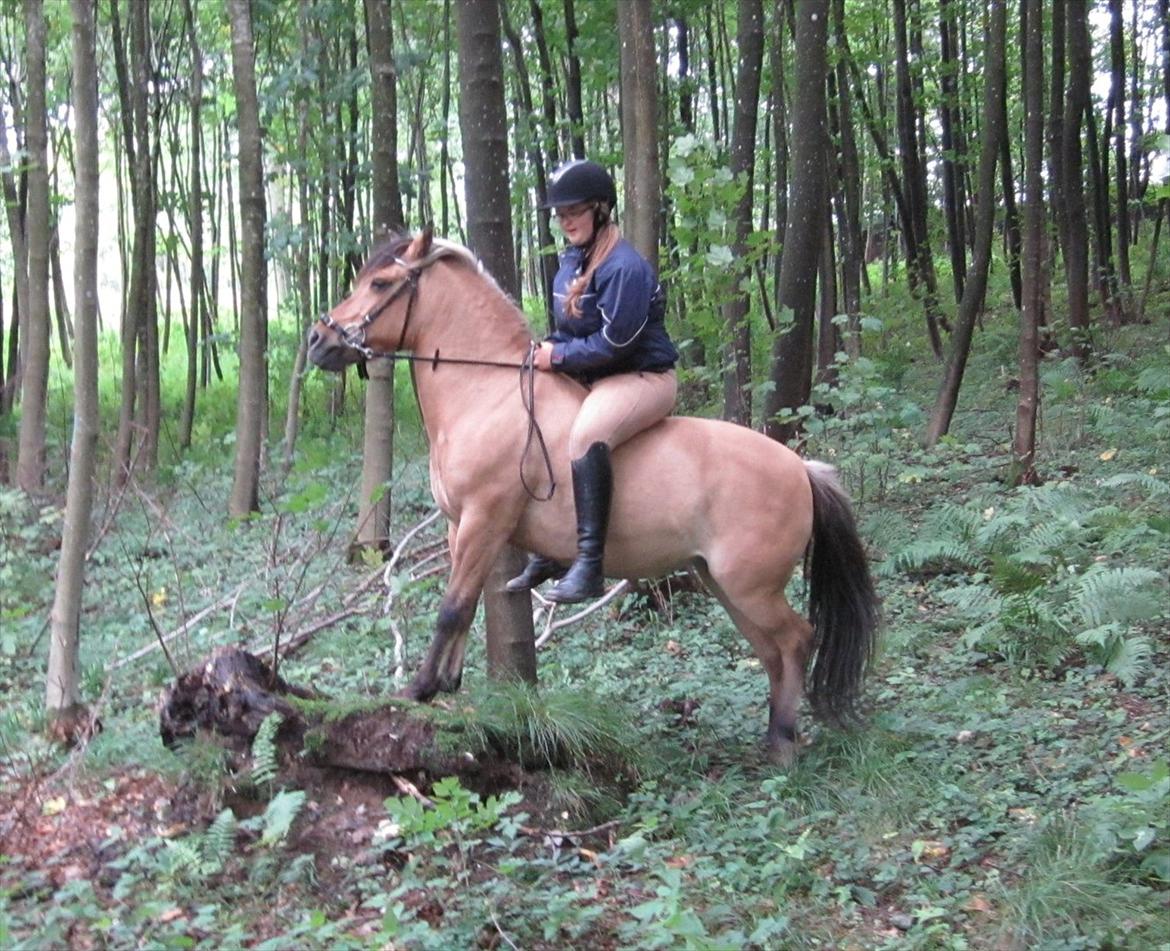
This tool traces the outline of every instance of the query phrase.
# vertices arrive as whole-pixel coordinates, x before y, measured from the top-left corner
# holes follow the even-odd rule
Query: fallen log
[[[433,776],[481,774],[485,767],[470,751],[460,751],[451,736],[457,731],[447,728],[440,743],[440,727],[435,721],[434,709],[400,699],[346,711],[314,691],[294,685],[273,674],[266,662],[237,647],[220,647],[200,665],[183,674],[165,690],[160,701],[159,726],[163,743],[171,748],[200,734],[214,736],[239,755],[248,753],[259,726],[274,711],[284,718],[275,740],[284,763],[303,762],[313,766],[388,775],[421,772]],[[494,772],[502,764],[486,767]]]

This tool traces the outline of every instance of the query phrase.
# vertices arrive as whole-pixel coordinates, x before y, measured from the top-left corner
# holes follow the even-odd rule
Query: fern
[[[263,816],[263,829],[261,837],[262,844],[269,846],[275,845],[285,840],[307,797],[303,790],[280,791],[270,802]]]
[[[1118,640],[1105,662],[1106,669],[1113,674],[1128,687],[1132,687],[1138,678],[1148,672],[1151,666],[1154,649],[1150,640],[1142,635],[1130,635]]]
[[[166,852],[162,871],[169,878],[184,881],[205,879],[222,871],[234,849],[237,824],[236,818],[230,807],[222,811],[205,831],[179,839],[164,840]]]
[[[1151,569],[1134,567],[1115,567],[1099,568],[1095,566],[1081,577],[1073,604],[1074,612],[1090,627],[1097,627],[1112,621],[1122,623],[1156,617],[1164,611],[1164,592],[1156,592],[1153,585],[1162,580],[1161,574]]]
[[[1170,493],[1170,484],[1147,473],[1141,472],[1121,473],[1104,480],[1101,485],[1106,488],[1116,488],[1124,486],[1138,486],[1150,496],[1160,496]]]
[[[237,821],[232,809],[224,808],[200,838],[200,853],[204,863],[214,863],[217,870],[223,866],[234,850]]]
[[[276,778],[279,766],[278,755],[275,738],[284,719],[278,712],[272,712],[263,720],[254,737],[251,750],[252,759],[251,778],[259,786],[270,785]]]
[[[951,539],[915,541],[894,554],[890,562],[894,570],[906,573],[920,573],[931,571],[938,573],[962,568],[975,569],[981,565],[982,559],[977,551],[963,541]]]
[[[952,605],[961,617],[977,619],[986,619],[996,617],[1001,613],[1004,599],[989,586],[984,584],[972,584],[944,592],[940,597],[943,602]]]

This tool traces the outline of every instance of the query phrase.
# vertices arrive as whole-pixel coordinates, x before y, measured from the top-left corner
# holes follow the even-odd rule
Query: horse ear
[[[431,250],[433,239],[433,226],[428,224],[411,242],[404,256],[405,260],[414,261],[422,260]]]

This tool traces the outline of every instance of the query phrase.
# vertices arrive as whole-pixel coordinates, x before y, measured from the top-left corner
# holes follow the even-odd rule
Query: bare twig
[[[142,583],[142,575],[140,562],[134,562],[133,577],[145,607],[148,619],[155,634],[159,644],[175,677],[180,677],[180,672],[167,646],[162,632],[155,618],[150,597]],[[127,561],[130,561],[129,553],[123,543],[122,548]]]
[[[225,606],[239,597],[244,587],[240,586],[235,592],[204,608],[162,638],[162,644],[157,640],[112,663],[109,669],[117,670],[156,650],[161,646],[182,635],[187,632],[206,617],[216,610]]]
[[[362,613],[361,607],[350,607],[319,620],[291,635],[280,647],[280,656],[284,658],[293,655],[312,639],[316,634],[348,618]]]
[[[409,542],[428,526],[438,520],[442,513],[437,508],[406,533],[395,548],[383,572],[383,582],[386,592],[383,612],[387,619],[394,639],[394,682],[400,685],[405,675],[405,641],[401,631],[393,618],[392,610],[394,599],[394,588],[392,582],[395,570]]]
[[[615,819],[583,830],[568,830],[546,829],[524,825],[517,826],[521,833],[531,838],[546,837],[563,840],[568,839],[578,839],[608,831],[617,827],[621,824],[622,820]]]
[[[540,603],[541,607],[537,609],[537,617],[543,611],[547,611],[546,619],[543,632],[536,640],[535,645],[538,649],[547,642],[555,631],[573,624],[599,609],[630,589],[631,585],[628,580],[622,580],[611,588],[599,599],[593,602],[585,608],[566,618],[553,622],[556,604],[543,597],[539,592],[533,591],[534,595]]]
[[[502,928],[495,914],[495,912],[489,909],[492,922],[497,932],[506,944],[514,951],[519,951],[518,947]]]
[[[410,796],[418,801],[427,808],[433,808],[435,804],[433,800],[426,796],[410,781],[404,777],[394,774],[391,778],[393,782],[402,794]]]

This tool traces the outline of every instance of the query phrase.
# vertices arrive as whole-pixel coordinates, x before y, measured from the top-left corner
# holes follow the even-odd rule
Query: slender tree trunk
[[[707,56],[707,79],[709,102],[709,112],[713,127],[713,139],[720,151],[723,144],[721,133],[719,84],[717,76],[717,52],[712,25],[712,4],[705,4],[703,8],[704,14],[704,34]]]
[[[850,358],[855,359],[860,356],[861,279],[864,266],[860,219],[861,211],[860,183],[862,178],[854,127],[852,97],[849,86],[848,68],[841,54],[835,65],[840,133],[840,153],[842,208],[840,231],[842,290],[844,310],[848,320],[845,347]],[[833,0],[834,31],[838,46],[844,51],[844,0]]]
[[[506,293],[518,298],[519,278],[515,270],[512,243],[506,117],[504,100],[498,0],[456,0],[455,7],[459,49],[460,123],[465,162],[468,235],[471,246]],[[536,681],[536,661],[530,597],[525,593],[507,593],[503,584],[523,569],[524,559],[519,551],[506,546],[490,573],[484,589],[488,666],[491,675]]]
[[[516,144],[525,143],[525,154],[530,165],[537,198],[537,239],[541,248],[550,249],[539,256],[541,293],[544,301],[549,330],[553,330],[552,285],[559,261],[553,247],[550,211],[545,205],[547,198],[547,174],[536,119],[536,113],[520,35],[511,25],[504,6],[500,6],[502,25],[512,51],[522,114],[518,125],[520,129]]]
[[[1114,108],[1113,120],[1117,206],[1117,277],[1120,285],[1118,304],[1122,319],[1126,319],[1128,308],[1126,301],[1132,280],[1129,252],[1130,238],[1129,181],[1127,146],[1125,63],[1125,50],[1121,0],[1109,0],[1111,47],[1111,97]]]
[[[1004,93],[1006,21],[1005,0],[989,0],[989,25],[984,82],[983,122],[977,196],[975,252],[959,308],[948,361],[926,434],[926,445],[933,446],[947,433],[954,412],[969,352],[976,320],[985,293],[990,262],[995,216],[995,181],[997,157],[1005,130],[1003,120],[1006,113],[1000,101]]]
[[[72,321],[65,292],[64,277],[61,263],[59,229],[59,220],[55,215],[51,230],[50,257],[50,266],[58,340],[63,362],[67,368],[72,368]]]
[[[259,509],[259,477],[263,446],[264,419],[267,413],[267,332],[265,235],[266,213],[261,133],[256,89],[253,32],[250,0],[230,0],[233,78],[239,127],[239,187],[242,233],[242,312],[240,316],[240,359],[234,476],[229,503],[229,514],[233,517],[242,517]]]
[[[580,60],[576,48],[578,36],[574,0],[563,0],[567,49],[568,69],[568,79],[566,89],[567,107],[570,130],[571,153],[574,158],[585,158],[584,134],[584,122],[582,103]]]
[[[309,183],[309,170],[306,162],[299,162],[296,169],[297,189],[297,202],[300,224],[300,241],[295,253],[297,301],[302,328],[293,370],[289,382],[283,445],[283,468],[286,473],[293,465],[300,420],[302,386],[307,360],[307,336],[314,319],[314,309],[311,283],[313,250],[312,239],[313,227]],[[308,60],[311,39],[308,27],[309,0],[299,0],[299,19],[301,54]],[[297,122],[297,143],[299,155],[308,155],[310,118],[307,110],[299,110]]]
[[[1004,130],[1000,144],[1000,174],[1004,208],[1004,229],[1010,280],[1013,293],[1013,301],[1018,310],[1022,305],[1022,283],[1020,259],[1021,251],[1021,240],[1020,221],[1016,197],[1016,180],[1012,165],[1010,136],[1008,132],[1006,98],[1006,92],[1000,96],[1000,103],[1004,114],[999,119]]]
[[[97,258],[99,210],[99,165],[97,77],[93,0],[71,0],[73,28],[72,58],[76,162],[75,179],[74,302],[76,313],[76,357],[74,383],[74,424],[63,530],[50,623],[50,646],[46,685],[46,709],[54,719],[75,716],[80,700],[79,625],[84,579],[84,558],[90,534],[96,449],[99,431],[97,322]]]
[[[957,144],[954,129],[959,103],[957,76],[958,72],[954,36],[954,6],[952,0],[940,0],[940,38],[942,62],[941,78],[942,100],[940,112],[943,159],[944,200],[953,283],[956,302],[961,300],[966,268],[966,241],[961,225],[960,198],[961,171],[957,168],[956,155]]]
[[[1045,285],[1045,238],[1042,166],[1044,140],[1043,117],[1043,82],[1044,32],[1042,0],[1022,0],[1021,13],[1024,38],[1024,50],[1022,76],[1025,114],[1024,203],[1024,227],[1022,248],[1023,304],[1021,308],[1018,363],[1019,385],[1013,446],[1013,485],[1036,484],[1036,435],[1040,396],[1038,377],[1039,329],[1044,322]]]
[[[21,418],[16,475],[17,486],[30,494],[43,488],[45,467],[45,418],[51,334],[51,317],[49,307],[49,263],[50,219],[47,156],[47,123],[45,97],[45,20],[42,0],[24,0],[27,60],[26,146],[28,190],[26,220],[28,275],[28,309],[24,314],[24,366],[21,395]]]
[[[731,172],[742,189],[739,199],[732,213],[732,226],[734,230],[733,254],[740,266],[736,268],[735,285],[723,303],[722,314],[728,341],[724,364],[724,418],[746,426],[752,424],[751,387],[751,336],[748,318],[750,293],[743,288],[749,286],[751,271],[748,240],[753,229],[754,182],[758,107],[764,36],[763,6],[761,0],[739,0],[737,11],[737,46],[740,66],[735,89],[735,106],[731,145]]]
[[[371,73],[370,101],[371,129],[371,161],[373,230],[375,241],[402,229],[404,224],[398,169],[397,68],[394,55],[392,18],[389,0],[364,0],[365,4],[368,54]]]
[[[792,122],[799,134],[793,138],[791,192],[777,297],[781,314],[786,308],[792,310],[792,324],[773,342],[771,377],[773,385],[765,401],[765,429],[768,435],[784,443],[797,436],[797,424],[776,418],[781,411],[805,405],[810,395],[817,270],[823,236],[823,218],[825,211],[827,125],[826,100],[828,0],[803,0],[795,10],[795,85]]]
[[[204,274],[203,269],[202,96],[202,55],[195,24],[192,0],[184,0],[184,14],[191,57],[190,116],[190,186],[188,223],[191,239],[191,314],[186,329],[187,365],[184,400],[180,424],[179,440],[181,449],[188,449],[191,444],[197,396],[200,333],[203,325]]]
[[[1066,232],[1065,258],[1068,293],[1068,319],[1072,338],[1072,352],[1082,363],[1087,361],[1091,353],[1091,337],[1089,313],[1088,234],[1083,184],[1081,132],[1082,121],[1089,104],[1090,86],[1092,71],[1086,4],[1075,2],[1067,5],[1065,10],[1067,27],[1066,46],[1068,58],[1068,85],[1063,115],[1062,146]]]
[[[1058,249],[1062,255],[1067,254],[1067,232],[1068,224],[1066,211],[1064,159],[1064,105],[1066,81],[1065,56],[1065,43],[1067,34],[1066,3],[1053,1],[1051,8],[1051,70],[1049,106],[1046,134],[1050,204],[1055,227],[1055,239],[1051,246],[1050,272],[1055,273],[1055,256]]]
[[[371,92],[373,209],[375,236],[380,238],[402,228],[403,217],[398,178],[396,69],[393,48],[393,35],[389,4],[379,0],[365,0],[368,49],[372,83]],[[362,475],[356,541],[360,547],[384,549],[389,545],[392,500],[389,488],[392,473],[394,418],[394,362],[374,361],[367,364]]]
[[[618,17],[617,28],[620,39],[621,106],[623,147],[625,166],[623,231],[630,243],[657,269],[661,206],[661,184],[658,159],[656,67],[651,0],[625,0],[617,6]]]
[[[819,290],[817,312],[817,352],[814,378],[817,385],[834,386],[838,378],[836,355],[841,349],[841,336],[839,328],[834,320],[839,310],[832,209],[827,204],[822,225],[823,234],[818,273]]]
[[[13,276],[12,314],[10,326],[7,381],[2,406],[4,414],[10,413],[22,386],[22,354],[24,347],[20,329],[29,311],[29,280],[25,217],[17,183],[13,174],[14,162],[8,143],[6,126],[0,122],[0,168],[5,169],[0,174],[12,251],[14,278]],[[19,135],[15,147],[20,151]]]
[[[920,154],[917,130],[918,111],[914,98],[914,85],[910,70],[907,33],[906,0],[893,0],[896,49],[897,119],[904,196],[907,204],[917,252],[914,262],[919,284],[922,290],[929,341],[936,357],[941,358],[942,352],[936,278],[928,231],[928,208],[925,173]]]

